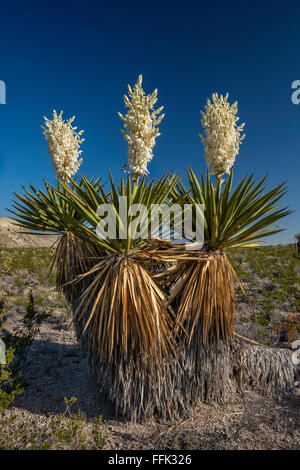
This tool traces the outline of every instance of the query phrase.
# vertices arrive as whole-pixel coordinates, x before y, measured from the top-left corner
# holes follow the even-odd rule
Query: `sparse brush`
[[[15,327],[12,333],[5,335],[5,344],[6,348],[5,363],[0,365],[0,412],[5,410],[23,390],[22,386],[23,378],[23,370],[26,365],[27,355],[34,339],[38,333],[41,325],[50,315],[45,312],[40,312],[35,308],[34,295],[30,292],[22,320],[22,325]],[[0,333],[4,326],[6,319],[4,313],[4,303],[0,298]]]

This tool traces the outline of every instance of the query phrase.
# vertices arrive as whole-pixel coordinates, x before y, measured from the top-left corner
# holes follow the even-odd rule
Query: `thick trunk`
[[[235,338],[231,344],[221,341],[211,345],[205,345],[194,337],[190,345],[183,345],[179,348],[176,358],[164,359],[158,367],[153,367],[153,360],[145,355],[133,359],[120,357],[118,364],[102,360],[96,352],[90,348],[89,331],[81,335],[82,324],[77,325],[77,334],[83,349],[88,356],[91,372],[99,387],[99,391],[105,394],[111,401],[116,413],[121,415],[134,422],[155,417],[164,420],[172,420],[187,416],[200,402],[213,402],[224,404],[237,400],[239,394],[247,390],[253,390],[260,394],[280,400],[292,394],[295,380],[299,377],[299,372],[291,360],[291,351],[285,349],[267,348],[250,344]]]

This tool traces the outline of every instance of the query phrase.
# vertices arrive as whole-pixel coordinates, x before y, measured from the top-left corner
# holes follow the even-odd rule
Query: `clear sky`
[[[235,164],[235,180],[253,171],[258,178],[269,172],[270,187],[286,180],[289,189],[284,203],[296,211],[281,222],[286,231],[269,239],[271,243],[292,242],[294,234],[300,231],[300,105],[291,104],[292,82],[300,78],[300,3],[287,1],[255,2],[166,0],[145,2],[87,0],[79,1],[12,1],[0,3],[0,79],[6,82],[6,105],[0,104],[0,216],[10,215],[4,210],[11,205],[12,193],[31,183],[40,188],[43,178],[54,183],[53,171],[41,128],[44,115],[50,117],[53,109],[64,110],[64,117],[75,115],[78,127],[85,130],[84,137],[81,173],[89,177],[102,176],[107,181],[107,169],[111,170],[115,178],[120,179],[122,166],[126,161],[127,146],[120,132],[122,125],[116,111],[124,112],[123,97],[127,90],[127,83],[134,84],[139,74],[144,76],[143,87],[148,94],[158,87],[158,105],[164,105],[166,115],[160,127],[161,133],[154,150],[154,158],[149,167],[152,176],[157,177],[171,169],[184,175],[189,164],[196,171],[206,171],[202,145],[198,135],[201,130],[200,113],[212,92],[229,93],[231,101],[238,101],[240,122],[245,122],[246,135]]]

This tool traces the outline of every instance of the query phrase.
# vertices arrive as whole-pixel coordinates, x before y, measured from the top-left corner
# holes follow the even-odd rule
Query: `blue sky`
[[[147,2],[89,1],[12,1],[0,5],[1,26],[0,35],[0,79],[6,82],[7,103],[0,106],[0,216],[8,215],[4,208],[11,207],[12,193],[31,183],[40,188],[43,178],[54,183],[54,174],[41,130],[44,115],[50,117],[53,109],[64,110],[64,117],[76,116],[76,123],[80,129],[85,129],[81,173],[88,176],[102,176],[106,181],[108,168],[118,180],[121,175],[121,168],[126,161],[127,146],[120,132],[121,123],[116,111],[124,111],[123,96],[127,89],[127,83],[134,84],[139,74],[143,74],[145,91],[149,93],[158,87],[158,105],[164,105],[166,116],[160,127],[162,134],[157,140],[153,159],[149,167],[152,176],[157,177],[171,169],[184,175],[189,164],[196,171],[206,171],[202,145],[198,135],[201,130],[200,113],[212,92],[229,93],[231,101],[238,101],[240,122],[245,122],[246,135],[235,164],[235,180],[252,171],[258,178],[269,172],[270,187],[286,180],[289,189],[284,203],[296,211],[281,222],[286,231],[269,239],[271,243],[291,242],[295,233],[300,232],[300,105],[291,104],[292,82],[300,78],[300,38],[299,34],[300,2],[213,2],[168,0]]]

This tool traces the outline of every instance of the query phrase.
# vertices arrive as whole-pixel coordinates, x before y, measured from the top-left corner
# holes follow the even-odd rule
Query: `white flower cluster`
[[[48,143],[48,149],[57,176],[64,179],[65,178],[73,176],[78,170],[83,160],[79,157],[82,152],[79,149],[80,144],[85,140],[80,138],[81,134],[85,131],[76,132],[77,127],[72,126],[75,116],[66,121],[62,119],[63,111],[58,115],[54,109],[53,114],[53,119],[52,121],[44,117],[45,121],[45,128],[42,125],[43,133]]]
[[[118,112],[119,117],[123,120],[125,129],[120,131],[124,134],[125,139],[128,143],[128,163],[125,165],[129,166],[133,175],[144,175],[148,173],[147,166],[148,162],[153,158],[152,150],[155,144],[155,139],[160,135],[159,130],[156,126],[160,123],[164,116],[164,114],[157,116],[163,110],[163,106],[156,110],[152,109],[157,101],[157,89],[150,95],[146,96],[142,88],[142,75],[140,75],[137,82],[132,89],[128,84],[128,89],[129,99],[125,94],[124,99],[125,108],[130,108],[125,116]]]
[[[224,174],[228,174],[235,161],[235,158],[239,151],[239,145],[246,135],[240,135],[243,130],[244,124],[237,127],[236,122],[240,119],[236,117],[237,109],[237,102],[231,105],[228,103],[228,92],[224,98],[221,94],[220,98],[217,93],[212,93],[212,102],[208,99],[205,108],[205,113],[201,110],[202,118],[201,122],[204,129],[204,136],[200,134],[201,139],[204,145],[205,153],[205,157],[207,165],[215,176],[220,177]]]

